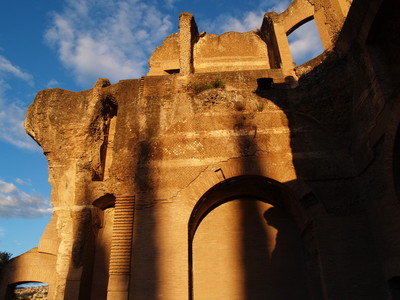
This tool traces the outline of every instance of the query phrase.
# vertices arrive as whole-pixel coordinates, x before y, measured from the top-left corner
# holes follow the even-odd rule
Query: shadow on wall
[[[239,299],[272,299],[277,300],[292,299],[301,300],[309,298],[304,247],[300,238],[300,231],[293,219],[302,217],[291,215],[295,213],[302,214],[284,185],[275,181],[255,174],[262,174],[260,162],[256,154],[258,146],[249,132],[254,132],[255,126],[247,114],[239,108],[233,119],[233,127],[237,134],[237,150],[243,159],[242,176],[227,179],[213,187],[200,198],[193,211],[189,223],[189,299],[228,299],[233,296]],[[318,286],[313,288],[319,290]]]
[[[374,245],[370,242],[371,234],[363,200],[360,196],[354,171],[353,158],[351,154],[353,133],[352,122],[354,88],[358,85],[354,79],[357,75],[350,71],[348,62],[332,55],[306,75],[301,77],[297,89],[282,90],[279,85],[269,89],[257,89],[257,95],[278,105],[287,116],[290,132],[290,146],[292,150],[294,166],[298,180],[311,191],[312,201],[305,199],[301,202],[308,213],[318,224],[315,238],[318,245],[318,253],[321,269],[325,271],[320,274],[324,292],[331,297],[358,299],[369,297],[380,299],[386,298],[379,262],[373,259],[378,256]],[[351,238],[357,235],[357,239]]]
[[[113,228],[114,215],[115,209],[115,197],[109,194],[99,198],[93,202],[94,207],[92,215],[93,225],[92,229],[95,235],[93,260],[94,262],[93,270],[92,274],[88,274],[88,277],[91,278],[91,282],[89,286],[91,287],[91,299],[107,299],[108,277],[104,275],[109,273],[109,269]]]
[[[212,188],[199,202],[192,215],[189,233],[195,229],[198,217],[203,210],[203,217],[195,233],[189,243],[189,253],[191,269],[190,273],[192,292],[190,299],[226,299],[230,298],[245,299],[309,299],[306,279],[304,250],[300,236],[299,228],[295,225],[282,200],[283,195],[276,191],[271,193],[271,189],[279,190],[278,183],[273,183],[260,176],[239,176],[225,181]],[[287,285],[293,287],[288,290]],[[254,183],[255,187],[248,186]]]
[[[274,299],[278,300],[289,299],[309,299],[308,295],[304,259],[303,247],[299,238],[301,229],[296,227],[289,213],[289,196],[278,190],[284,188],[277,183],[277,187],[269,186],[271,190],[276,190],[269,194],[264,193],[252,198],[251,202],[241,200],[241,228],[242,244],[240,248],[242,252],[242,266],[244,279],[244,299]],[[253,157],[253,159],[243,159],[242,174],[262,174],[262,168],[257,151],[259,147],[255,140],[256,136],[250,136],[248,132],[257,132],[257,126],[252,122],[251,115],[238,111],[233,120],[234,124],[234,130],[238,133],[237,140],[238,151],[242,157]],[[262,213],[260,199],[274,206]],[[287,200],[281,199],[286,196]],[[287,244],[290,239],[292,243]],[[291,285],[291,289],[286,288]]]
[[[138,160],[136,164],[137,168],[134,173],[140,175],[136,177],[136,201],[135,206],[134,229],[131,270],[131,282],[129,290],[129,294],[134,296],[139,295],[144,299],[157,299],[159,290],[159,263],[157,246],[158,234],[158,227],[154,202],[155,201],[157,187],[152,172],[150,162],[151,162],[154,150],[152,142],[158,134],[160,126],[160,117],[161,105],[160,101],[156,101],[150,96],[143,95],[146,91],[141,94],[139,106],[142,111],[142,117],[145,118],[143,128],[139,128],[139,142],[136,156]],[[141,122],[137,119],[133,124],[138,124]],[[134,115],[139,116],[139,114]]]

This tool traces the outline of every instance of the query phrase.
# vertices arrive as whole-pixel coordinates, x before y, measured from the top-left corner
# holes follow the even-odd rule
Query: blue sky
[[[263,14],[268,11],[281,12],[288,7],[289,1],[267,0],[221,0],[217,1],[205,0],[146,0],[40,0],[34,1],[14,0],[4,2],[0,11],[0,197],[0,251],[7,251],[16,256],[36,246],[51,215],[50,196],[50,186],[47,180],[47,163],[40,147],[24,132],[23,125],[26,109],[32,102],[37,92],[44,89],[56,87],[77,91],[91,88],[98,77],[108,77],[113,84],[121,79],[136,78],[146,74],[148,58],[152,52],[170,34],[178,31],[178,17],[180,12],[188,11],[194,14],[200,31],[218,34],[229,31],[246,32],[260,27]],[[306,24],[290,36],[293,55],[298,63],[320,54],[322,49],[314,27]]]

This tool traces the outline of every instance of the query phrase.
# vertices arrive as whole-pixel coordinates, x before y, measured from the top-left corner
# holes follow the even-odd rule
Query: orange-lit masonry
[[[400,279],[400,101],[398,92],[400,67],[399,50],[399,2],[392,0],[354,0],[352,4],[345,0],[296,0],[280,15],[267,13],[258,33],[227,33],[218,37],[198,32],[193,16],[187,13],[180,14],[180,32],[167,38],[151,57],[149,75],[139,79],[124,80],[112,85],[105,79],[99,79],[91,90],[77,92],[55,89],[40,91],[27,113],[26,130],[42,147],[48,159],[54,214],[37,247],[10,261],[2,271],[0,298],[8,300],[14,284],[37,280],[49,284],[49,299],[170,300],[189,299],[356,300],[399,299]],[[307,63],[294,67],[286,35],[311,18],[315,19],[326,53]],[[228,47],[243,42],[243,47]]]

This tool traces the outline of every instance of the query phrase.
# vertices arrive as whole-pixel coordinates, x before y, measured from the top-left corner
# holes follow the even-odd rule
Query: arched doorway
[[[202,196],[196,205],[192,213],[189,224],[189,298],[197,300],[206,299],[266,299],[275,300],[292,299],[297,300],[308,299],[307,283],[302,242],[300,238],[300,232],[292,215],[296,205],[292,203],[290,197],[281,184],[267,178],[259,176],[240,176],[223,181],[212,188]]]

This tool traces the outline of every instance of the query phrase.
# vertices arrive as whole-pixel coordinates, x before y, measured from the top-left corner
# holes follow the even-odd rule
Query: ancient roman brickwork
[[[195,72],[196,73],[264,69],[280,69],[288,75],[294,76],[293,70],[294,66],[288,43],[287,36],[298,27],[311,19],[315,19],[324,48],[330,50],[340,31],[352,1],[342,0],[314,0],[310,1],[296,0],[290,4],[287,10],[279,15],[273,12],[265,14],[263,22],[259,30],[245,33],[229,32],[219,36],[198,31],[193,15],[186,12],[180,15],[179,33],[173,34],[166,39],[161,47],[157,48],[151,57],[149,63],[150,69],[148,75],[164,75],[176,73],[187,74]]]
[[[106,79],[99,79],[91,90],[77,92],[55,89],[40,91],[29,108],[25,124],[26,130],[42,147],[48,160],[54,215],[40,242],[38,247],[10,261],[3,270],[0,291],[1,298],[18,282],[37,280],[49,283],[49,299],[85,300],[90,299],[160,299],[256,299],[333,300],[398,299],[400,287],[400,165],[400,108],[397,90],[400,83],[399,39],[393,39],[391,34],[400,32],[397,12],[400,5],[394,0],[349,1],[343,0],[295,0],[283,14],[266,13],[259,32],[229,33],[217,36],[199,32],[193,16],[188,13],[181,14],[179,32],[168,37],[151,57],[149,74],[139,79],[131,79],[112,84]],[[318,57],[300,66],[294,66],[286,35],[305,22],[314,18],[326,51]],[[218,43],[228,50],[215,49]]]

